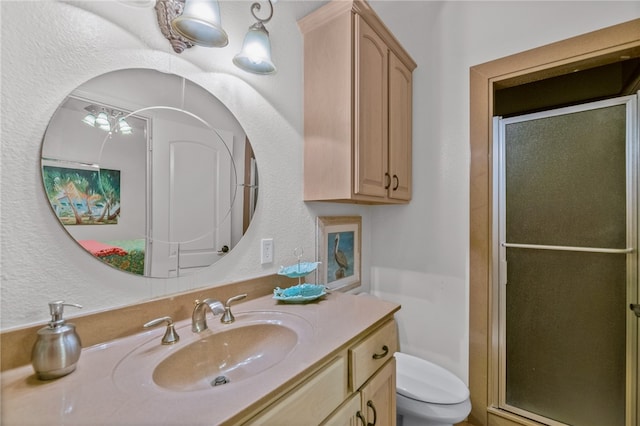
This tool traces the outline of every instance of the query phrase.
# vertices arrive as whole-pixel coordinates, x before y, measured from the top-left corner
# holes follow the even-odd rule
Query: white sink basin
[[[160,386],[174,391],[185,391],[207,389],[212,386],[235,382],[251,377],[280,362],[296,347],[297,335],[291,328],[278,324],[260,323],[226,330],[211,334],[185,346],[163,360],[158,364],[153,373],[153,381]]]
[[[142,390],[183,392],[196,391],[211,391],[215,389],[226,389],[249,378],[253,378],[284,361],[303,342],[309,340],[313,332],[311,325],[304,319],[296,315],[279,312],[262,311],[235,314],[236,321],[229,325],[221,324],[218,317],[208,316],[209,329],[199,333],[192,333],[190,321],[181,322],[176,328],[182,340],[173,345],[161,345],[160,339],[162,332],[158,329],[153,338],[139,346],[126,356],[114,369],[113,378],[117,386],[125,391],[138,393]]]

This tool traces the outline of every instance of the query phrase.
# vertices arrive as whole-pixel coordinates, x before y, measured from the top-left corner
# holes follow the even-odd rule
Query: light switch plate
[[[265,264],[272,263],[273,261],[274,245],[273,238],[267,238],[261,240],[261,264]]]

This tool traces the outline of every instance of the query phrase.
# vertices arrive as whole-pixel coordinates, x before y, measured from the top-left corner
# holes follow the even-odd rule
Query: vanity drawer
[[[398,349],[398,342],[397,329],[395,320],[390,320],[349,350],[349,359],[351,371],[350,380],[351,391],[356,391],[381,367],[391,358]]]
[[[249,421],[246,425],[296,426],[308,424],[318,424],[319,420],[328,417],[347,397],[347,364],[345,356],[339,356],[302,384],[272,406]]]

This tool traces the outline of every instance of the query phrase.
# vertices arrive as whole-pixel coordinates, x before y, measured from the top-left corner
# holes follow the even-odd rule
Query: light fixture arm
[[[184,0],[156,0],[155,10],[156,10],[158,24],[161,31],[164,36],[170,43],[173,49],[177,53],[181,53],[186,49],[195,46],[195,43],[183,37],[172,28],[171,23],[175,18],[181,15],[184,9]]]
[[[263,24],[267,22],[273,17],[274,9],[273,5],[271,0],[268,0],[268,1],[270,8],[270,13],[268,17],[264,19],[259,18],[256,14],[256,12],[260,11],[261,7],[260,3],[256,2],[252,4],[251,8],[251,12],[255,19],[259,21],[259,22]]]

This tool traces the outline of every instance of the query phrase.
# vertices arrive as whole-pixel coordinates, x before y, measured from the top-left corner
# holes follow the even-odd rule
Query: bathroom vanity
[[[161,339],[165,331],[163,326],[144,331],[140,323],[140,333],[94,345],[83,350],[75,372],[57,380],[43,381],[37,379],[30,364],[2,372],[2,424],[12,425],[61,424],[69,425],[92,424],[210,425],[214,424],[341,425],[364,423],[395,425],[395,359],[398,343],[394,313],[401,307],[394,303],[340,293],[330,293],[321,299],[307,304],[287,304],[276,301],[269,295],[237,303],[233,308],[236,322],[222,325],[219,316],[207,315],[208,329],[200,333],[191,332],[191,318],[175,321],[175,328],[181,339],[174,345],[161,345]],[[229,378],[227,383],[217,383],[221,375]]]

